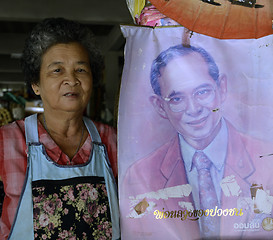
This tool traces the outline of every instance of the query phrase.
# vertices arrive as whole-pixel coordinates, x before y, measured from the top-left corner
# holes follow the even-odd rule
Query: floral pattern
[[[33,187],[33,209],[34,235],[35,239],[54,239],[59,240],[63,239],[76,240],[85,240],[89,239],[100,240],[112,239],[112,227],[108,199],[105,184],[101,183],[82,183],[66,185],[54,184],[56,181],[39,181],[39,184],[35,184]]]

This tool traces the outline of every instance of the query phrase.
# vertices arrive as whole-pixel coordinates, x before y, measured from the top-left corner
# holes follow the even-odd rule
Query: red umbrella
[[[191,0],[150,0],[151,3],[162,13],[192,31],[218,38],[229,39],[259,38],[273,33],[272,26],[271,8],[273,8],[273,3],[269,0]]]

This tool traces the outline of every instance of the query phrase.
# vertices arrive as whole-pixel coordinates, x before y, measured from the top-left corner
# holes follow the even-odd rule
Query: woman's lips
[[[69,97],[77,97],[79,94],[75,92],[68,92],[66,93],[62,96]]]

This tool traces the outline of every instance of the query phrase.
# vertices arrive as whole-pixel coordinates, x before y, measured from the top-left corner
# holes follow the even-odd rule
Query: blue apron
[[[117,192],[115,181],[109,163],[105,147],[102,143],[96,128],[91,120],[84,118],[84,122],[88,130],[92,140],[93,145],[91,154],[88,162],[82,165],[73,166],[69,165],[65,166],[59,165],[50,159],[46,153],[43,145],[39,143],[37,121],[37,114],[29,116],[25,120],[25,126],[28,160],[26,176],[16,215],[8,239],[27,239],[25,240],[35,239],[116,239],[120,238],[119,215]]]

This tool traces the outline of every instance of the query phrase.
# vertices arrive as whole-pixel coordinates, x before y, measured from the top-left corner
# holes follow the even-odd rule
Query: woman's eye
[[[76,71],[81,73],[83,72],[86,72],[86,70],[81,68]]]
[[[58,73],[61,72],[61,69],[57,68],[59,69],[54,69],[53,73],[54,72]]]

